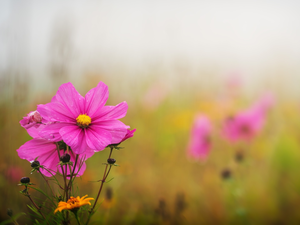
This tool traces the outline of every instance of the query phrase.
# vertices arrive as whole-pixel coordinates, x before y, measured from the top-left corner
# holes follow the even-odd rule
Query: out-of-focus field
[[[129,102],[129,109],[126,117],[121,120],[137,130],[135,136],[122,144],[125,148],[114,152],[113,156],[121,167],[114,167],[110,175],[113,180],[106,184],[100,198],[101,205],[93,218],[93,224],[299,224],[300,220],[300,126],[299,101],[289,101],[275,92],[276,103],[268,114],[267,122],[262,132],[250,143],[229,143],[220,134],[222,121],[233,113],[249,106],[258,98],[258,94],[250,97],[238,92],[232,95],[224,86],[224,94],[218,96],[213,88],[209,91],[191,90],[187,93],[167,92],[161,87],[145,83],[145,91],[126,99],[131,93],[119,93],[114,87],[114,82],[102,79],[110,87],[110,96],[107,104],[115,105],[124,100]],[[19,218],[19,224],[31,224],[28,198],[18,193],[22,189],[18,184],[21,177],[29,176],[32,182],[44,190],[49,191],[38,173],[30,174],[30,163],[19,158],[15,150],[31,138],[18,122],[29,112],[35,110],[37,104],[44,104],[50,101],[60,84],[53,88],[51,93],[30,93],[30,84],[24,83],[11,89],[3,86],[0,110],[1,114],[0,121],[1,156],[0,161],[0,221],[8,219],[7,208],[11,208],[15,213],[24,212],[28,215]],[[212,121],[214,128],[212,140],[212,149],[206,161],[202,162],[190,159],[186,156],[186,149],[194,116],[199,113],[207,115]],[[80,196],[87,194],[92,197],[96,196],[100,183],[94,182],[101,179],[104,168],[103,164],[106,160],[109,153],[107,149],[87,160],[87,169],[84,175],[77,180]],[[95,76],[92,80],[76,87],[83,95],[100,81],[100,77]],[[225,169],[231,172],[231,177],[225,178],[221,176]],[[42,195],[31,189],[32,196],[43,199]],[[243,160],[237,160],[236,154],[243,151]],[[32,102],[26,97],[29,93],[34,95]]]

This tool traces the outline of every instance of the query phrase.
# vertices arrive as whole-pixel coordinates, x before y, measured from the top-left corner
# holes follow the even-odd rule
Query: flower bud
[[[7,215],[11,217],[12,217],[13,213],[12,209],[8,208],[7,211]]]
[[[30,112],[26,117],[22,117],[24,118],[20,121],[21,126],[25,128],[26,129],[28,129],[32,127],[36,127],[36,128],[40,126],[43,120],[43,119],[38,111],[34,111]]]
[[[35,122],[38,123],[42,122],[42,118],[39,112],[38,111],[34,111],[28,114],[29,118],[29,122],[31,123]]]
[[[30,183],[30,178],[28,177],[22,177],[20,181],[21,183],[25,184]]]
[[[66,163],[70,161],[70,156],[67,152],[66,154],[63,154],[60,158],[60,160],[64,163]]]
[[[223,179],[229,179],[231,176],[231,170],[229,169],[224,169],[223,171],[222,169],[221,176]]]
[[[235,155],[235,160],[238,162],[242,162],[244,158],[244,154],[243,151],[239,150],[241,151],[237,151]]]
[[[39,161],[33,161],[31,164],[32,169],[33,168],[36,168],[40,166],[40,165]]]
[[[107,163],[110,164],[115,164],[116,162],[116,160],[112,158],[108,158],[110,159],[107,159]]]

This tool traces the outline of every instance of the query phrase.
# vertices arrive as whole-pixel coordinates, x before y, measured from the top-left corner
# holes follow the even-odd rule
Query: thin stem
[[[44,195],[46,196],[44,197],[46,197],[52,202],[55,207],[56,207],[56,205],[52,199],[46,194],[41,190],[38,189],[31,186],[29,187],[37,191],[38,191]]]
[[[68,191],[68,187],[66,179],[66,177],[64,178],[65,180],[65,185],[66,191],[65,189],[66,193],[66,200],[70,199],[69,198]],[[67,177],[67,171],[68,167],[69,166],[65,165],[65,174]]]
[[[81,225],[79,220],[78,217],[77,213],[75,213],[75,217],[78,224],[79,225]]]
[[[58,186],[62,189],[63,189],[60,185],[54,174],[50,171],[52,170],[48,170],[47,168],[43,167],[43,169],[44,169],[52,175],[52,176],[55,180]],[[55,172],[54,170],[53,172]]]
[[[67,197],[66,190],[67,192],[66,187],[67,187],[66,184],[66,177],[64,171],[63,165],[61,165],[62,175],[63,173],[64,185],[65,187],[63,199],[66,199],[66,201],[69,200],[65,197]],[[60,153],[59,146],[57,142],[55,142],[57,149],[57,151],[59,159],[60,159]]]
[[[67,202],[69,198],[68,195],[68,187],[66,179],[67,173],[67,165],[65,165],[64,181],[65,185],[65,190],[64,194],[66,197],[66,202]],[[68,222],[69,213],[67,210],[66,215],[66,219]],[[63,165],[62,167],[62,172],[63,170]]]
[[[13,223],[16,225],[20,225],[18,223],[15,219],[11,218]]]
[[[46,182],[53,195],[54,198],[56,196],[48,181],[43,174],[39,171],[41,175]]]
[[[106,175],[105,180],[106,180],[112,167],[112,165],[110,165],[109,169]]]
[[[106,165],[101,183],[97,196],[92,208],[89,212],[88,221],[87,219],[86,225],[89,223],[90,219],[96,205],[102,190],[103,186],[103,185],[105,182],[106,178],[107,178],[112,166],[111,164],[110,167],[107,173],[108,164],[106,164]],[[114,147],[111,147],[109,157],[107,158],[110,158],[112,154],[113,148]]]
[[[80,155],[76,154],[76,157],[72,172],[70,174],[70,178],[69,182],[67,186],[68,190],[70,190],[70,194],[71,196],[71,191],[73,180],[72,180],[75,170],[78,160],[79,156]],[[77,174],[79,172],[78,170]]]
[[[29,193],[27,193],[27,195],[30,200],[33,204],[40,214],[44,219],[45,221],[46,219],[42,212],[41,211],[40,207],[38,207],[31,197]],[[47,223],[48,225],[48,222]]]
[[[63,200],[64,198],[67,203],[68,200],[67,188],[66,175],[67,175],[64,171],[63,165],[61,165],[62,175],[63,173],[64,185],[64,193]],[[57,142],[55,142],[57,149],[59,160],[60,158],[60,153],[59,146]],[[68,220],[69,213],[67,212],[66,212],[66,223]]]

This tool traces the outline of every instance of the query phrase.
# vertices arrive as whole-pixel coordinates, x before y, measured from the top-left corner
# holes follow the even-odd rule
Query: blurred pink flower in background
[[[190,136],[190,137],[187,150],[187,155],[195,159],[205,160],[206,159],[211,148],[211,138],[212,126],[209,119],[206,116],[202,115],[197,115],[194,121]]]
[[[267,113],[271,107],[275,106],[275,96],[271,93],[266,93],[259,99],[257,101],[252,107],[244,111],[239,112],[235,116],[227,118],[224,124],[223,131],[225,137],[232,141],[236,141],[241,140],[250,141],[261,132],[267,118]]]
[[[24,172],[23,168],[19,167],[14,165],[15,166],[12,166],[8,167],[5,173],[6,177],[12,182],[17,182],[19,181],[21,177],[23,177],[25,173]]]
[[[266,92],[268,93],[264,93],[260,99],[259,99],[255,105],[255,107],[257,107],[266,113],[275,105],[276,101],[274,94],[270,92]]]
[[[145,108],[149,110],[154,110],[158,108],[162,102],[166,99],[168,92],[165,86],[159,83],[156,83],[149,87],[142,99],[142,103]]]
[[[242,81],[241,73],[239,72],[231,72],[227,78],[226,84],[227,88],[231,91],[236,90],[241,88],[243,84],[243,79]]]

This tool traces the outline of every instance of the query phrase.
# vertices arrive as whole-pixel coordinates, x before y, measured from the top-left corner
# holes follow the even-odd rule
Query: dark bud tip
[[[60,160],[64,163],[66,163],[70,161],[70,155],[67,153],[63,155],[60,157]]]
[[[22,177],[20,181],[21,183],[26,184],[30,183],[30,178],[28,177]]]
[[[40,166],[40,162],[38,161],[34,161],[31,163],[31,167],[34,168],[39,167]]]
[[[230,170],[228,169],[224,169],[223,171],[222,169],[221,176],[223,179],[229,179],[231,176],[232,175]]]
[[[238,162],[242,162],[244,159],[244,155],[242,151],[237,151],[235,155],[235,160]]]
[[[108,164],[115,164],[116,162],[116,160],[112,158],[109,158],[107,161]]]
[[[12,217],[13,213],[12,209],[8,208],[7,211],[7,215],[11,217]]]

